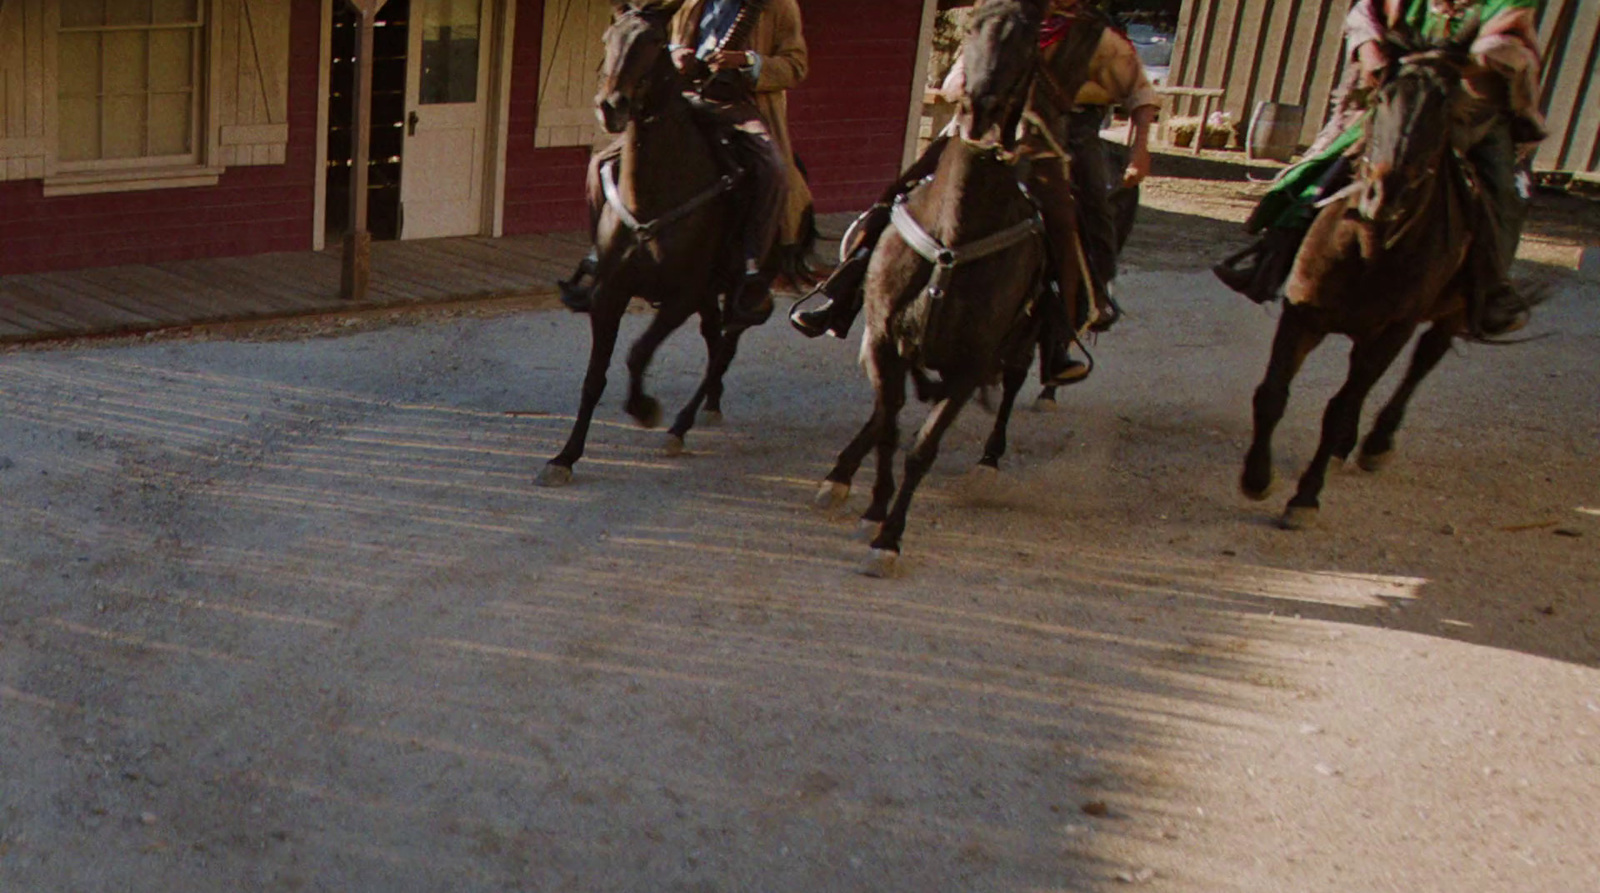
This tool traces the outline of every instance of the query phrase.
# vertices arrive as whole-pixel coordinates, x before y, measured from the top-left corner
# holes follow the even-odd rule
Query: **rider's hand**
[[[1132,188],[1138,186],[1150,173],[1152,162],[1151,155],[1147,147],[1140,146],[1133,149],[1130,153],[1130,159],[1125,169],[1122,186],[1126,188]]]
[[[672,51],[671,59],[675,67],[684,74],[693,76],[703,67],[703,63],[698,60],[694,48],[680,47]]]
[[[731,71],[738,71],[749,67],[749,59],[744,52],[723,50],[711,55],[707,63],[714,72]]]
[[[1390,61],[1383,47],[1377,41],[1369,41],[1357,48],[1357,60],[1361,70],[1361,86],[1368,88],[1375,88],[1380,86],[1386,75]]]

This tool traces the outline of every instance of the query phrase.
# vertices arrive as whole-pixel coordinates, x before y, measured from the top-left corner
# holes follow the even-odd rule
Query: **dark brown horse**
[[[1419,340],[1402,383],[1361,445],[1360,466],[1376,471],[1390,455],[1407,403],[1420,382],[1449,351],[1455,337],[1468,334],[1469,309],[1465,259],[1476,238],[1493,238],[1472,230],[1474,193],[1451,140],[1460,136],[1454,113],[1461,98],[1465,43],[1440,47],[1400,49],[1397,71],[1376,97],[1350,187],[1334,195],[1318,213],[1295,260],[1266,375],[1254,396],[1254,438],[1244,462],[1240,488],[1249,499],[1265,499],[1273,481],[1271,436],[1285,409],[1290,384],[1308,355],[1332,332],[1353,340],[1346,382],[1326,407],[1318,448],[1280,522],[1287,529],[1300,529],[1314,523],[1330,460],[1346,460],[1358,445],[1360,413],[1365,398],[1423,322],[1432,324]]]
[[[877,449],[877,476],[863,524],[879,526],[864,573],[881,577],[894,573],[910,501],[934,461],[942,438],[976,388],[1001,375],[1005,391],[981,465],[995,469],[1006,448],[1006,428],[1018,392],[1029,374],[1039,326],[1034,307],[1047,261],[1036,210],[1018,184],[1020,173],[1012,153],[1038,60],[1038,35],[1046,0],[986,0],[976,6],[964,43],[968,89],[958,117],[962,137],[948,141],[932,180],[914,190],[896,209],[896,225],[877,243],[865,285],[866,326],[860,357],[877,395],[872,418],[843,452],[817,495],[817,505],[828,510],[844,504],[852,479],[869,451]],[[892,467],[908,375],[915,376],[935,404],[905,461],[905,480],[897,492]]]
[[[720,418],[723,376],[733,360],[741,330],[723,331],[719,294],[727,289],[736,270],[728,246],[738,244],[733,196],[738,172],[724,168],[704,126],[693,117],[683,81],[668,52],[667,25],[684,0],[613,2],[617,18],[605,34],[606,55],[596,102],[608,132],[624,134],[623,150],[615,166],[597,167],[592,173],[606,199],[594,230],[598,261],[590,315],[592,345],[576,423],[565,448],[539,473],[539,484],[558,487],[571,481],[573,465],[581,458],[594,411],[602,395],[622,316],[635,296],[659,308],[649,327],[629,351],[626,411],[646,428],[660,424],[661,405],[644,391],[644,374],[655,351],[671,333],[698,312],[709,358],[705,379],[670,428],[667,452],[678,453],[703,404],[709,418]]]

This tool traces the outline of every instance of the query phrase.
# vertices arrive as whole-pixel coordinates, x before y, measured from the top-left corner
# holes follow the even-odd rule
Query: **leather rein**
[[[649,243],[659,236],[660,232],[686,219],[727,193],[732,192],[747,172],[736,166],[706,189],[663,214],[647,221],[641,221],[623,199],[617,178],[618,161],[613,160],[602,164],[599,172],[603,194],[607,205],[615,212],[622,223],[642,243]],[[723,40],[724,44],[738,32],[753,29],[753,18],[748,22],[745,15],[753,10],[758,15],[767,0],[747,0],[733,27]],[[638,123],[650,123],[659,117],[652,114],[639,119]]]

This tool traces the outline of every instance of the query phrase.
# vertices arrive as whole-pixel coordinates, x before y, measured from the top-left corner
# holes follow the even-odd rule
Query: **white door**
[[[411,0],[405,130],[401,179],[401,239],[414,239],[478,234],[483,231],[485,162],[487,144],[488,40],[491,30],[489,0]]]

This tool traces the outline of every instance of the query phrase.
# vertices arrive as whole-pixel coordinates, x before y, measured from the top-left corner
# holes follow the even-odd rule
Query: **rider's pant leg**
[[[1117,232],[1115,212],[1110,201],[1111,177],[1108,154],[1099,133],[1103,115],[1099,108],[1073,113],[1069,120],[1067,147],[1073,154],[1070,170],[1079,205],[1080,235],[1088,261],[1099,283],[1108,283],[1117,276]]]
[[[1069,307],[1064,300],[1049,302],[1060,305],[1054,309],[1061,321],[1066,323],[1067,331],[1055,333],[1055,338],[1069,340],[1082,325],[1087,312],[1087,297],[1079,286],[1081,277],[1078,259],[1076,202],[1064,162],[1060,159],[1040,158],[1034,161],[1028,181],[1029,188],[1038,200],[1045,227],[1057,279],[1061,286],[1061,294],[1073,293],[1078,297]]]
[[[743,253],[745,261],[759,267],[773,247],[781,224],[781,214],[785,206],[788,187],[784,161],[765,129],[742,126],[735,130],[732,138],[733,148],[752,181],[746,195],[750,203],[744,220],[743,235]]]
[[[1495,127],[1465,154],[1479,177],[1482,203],[1478,228],[1480,234],[1493,233],[1482,246],[1476,246],[1469,254],[1473,283],[1474,327],[1482,333],[1497,334],[1512,329],[1524,309],[1523,299],[1510,284],[1509,275],[1529,209],[1529,174],[1519,167],[1509,125],[1502,124]]]

